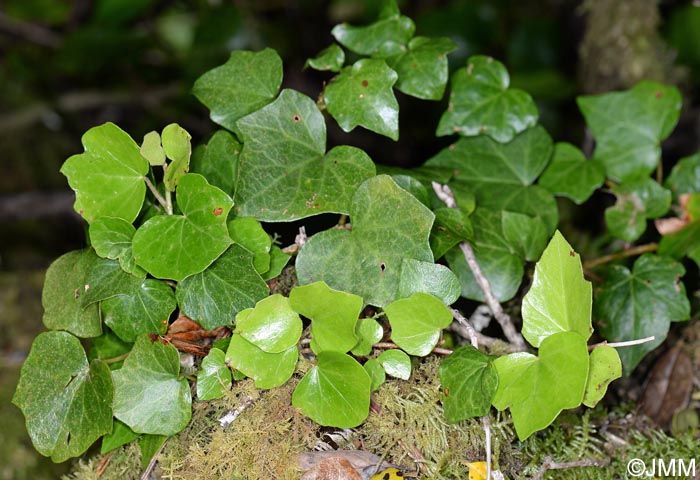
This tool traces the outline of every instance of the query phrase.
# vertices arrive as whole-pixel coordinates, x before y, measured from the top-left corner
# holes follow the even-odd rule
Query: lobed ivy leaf
[[[301,336],[302,330],[302,322],[298,315],[291,307],[289,299],[279,294],[275,294],[261,300],[256,305],[254,309],[245,315],[239,315],[236,319],[236,327],[235,332],[257,347],[268,353],[280,353],[296,344]]]
[[[90,224],[89,229],[90,242],[97,254],[101,257],[111,259],[118,259],[120,266],[124,271],[143,278],[146,276],[146,271],[137,265],[133,256],[132,243],[133,236],[136,230],[132,224],[120,218],[110,217],[99,217]]]
[[[614,265],[605,274],[606,281],[601,288],[594,301],[594,311],[599,324],[599,331],[610,342],[630,341],[654,335],[654,341],[623,348],[619,352],[625,375],[629,375],[644,356],[662,343],[666,336],[671,322],[687,320],[690,314],[690,307],[684,285],[680,279],[686,271],[681,264],[668,257],[651,254],[644,254],[635,261],[632,271],[621,265]]]
[[[442,116],[437,128],[436,135],[440,136],[451,135],[455,133],[467,137],[485,135],[500,143],[510,142],[514,137],[537,123],[538,113],[536,106],[530,95],[521,90],[509,88],[510,78],[504,65],[490,57],[478,55],[469,58],[466,67],[457,71],[452,75],[450,99],[448,109]]]
[[[227,249],[231,242],[226,227],[226,219],[232,204],[230,197],[217,188],[209,185],[205,178],[198,174],[187,174],[180,178],[176,198],[183,215],[158,215],[147,220],[136,232],[133,238],[133,252],[137,263],[155,277],[171,279],[179,281],[190,275],[203,271]]]
[[[405,380],[410,379],[411,369],[411,358],[404,352],[397,349],[383,351],[377,358],[377,361],[381,364],[387,375]]]
[[[385,306],[383,310],[390,322],[392,331],[391,338],[399,347],[409,354],[417,356],[427,356],[437,344],[442,330],[452,323],[452,314],[442,301],[430,294],[417,292],[408,298],[397,300]]]
[[[161,142],[161,138],[159,133],[155,131],[151,131],[145,135],[140,148],[141,155],[148,161],[151,166],[162,166],[165,162],[166,157]]]
[[[179,377],[180,362],[178,352],[172,345],[151,341],[148,335],[144,334],[139,337],[121,369],[112,373],[114,384],[114,416],[123,422],[135,432],[159,435],[174,435],[186,427],[191,418],[191,397],[190,388],[186,379]]]
[[[596,141],[596,146],[593,157],[603,163],[606,169],[607,176],[617,181],[622,182],[646,178],[656,167],[661,155],[660,142],[669,136],[679,118],[681,107],[681,97],[677,88],[665,86],[651,81],[642,81],[628,91],[577,97],[577,103]]]
[[[168,124],[163,130],[161,138],[163,149],[166,155],[171,161],[166,170],[163,180],[166,189],[170,191],[174,191],[181,177],[188,173],[191,153],[191,135],[176,123]]]
[[[430,240],[431,248],[436,259],[440,258],[453,247],[463,241],[468,240],[472,240],[474,236],[473,227],[469,215],[461,208],[452,208],[443,207],[433,210],[436,217],[431,233]]]
[[[352,350],[352,354],[356,356],[364,356],[369,355],[372,351],[373,345],[381,340],[384,333],[382,325],[372,318],[364,318],[359,320],[356,330],[359,340]]]
[[[671,192],[649,178],[626,182],[612,187],[611,191],[617,198],[615,206],[605,209],[605,220],[611,235],[629,242],[637,240],[646,230],[647,219],[660,217],[666,213],[670,207],[671,201]]]
[[[672,169],[671,172],[664,182],[664,187],[672,191],[674,201],[678,200],[678,196],[687,193],[700,193],[700,152],[696,154],[680,159]]]
[[[343,353],[331,351],[325,351],[318,354],[318,364],[309,370],[299,383],[292,396],[292,404],[317,423],[324,426],[331,426],[339,428],[352,428],[357,426],[365,420],[369,412],[371,380],[369,376],[363,367],[351,357]]]
[[[370,391],[373,392],[377,390],[381,385],[385,383],[386,379],[386,373],[384,369],[377,359],[372,358],[367,360],[363,366],[370,378]]]
[[[207,356],[202,361],[200,369],[197,373],[197,381],[196,385],[197,391],[197,397],[201,400],[206,400],[217,399],[223,397],[232,384],[232,378],[231,371],[226,364],[226,356],[224,352],[217,348],[212,348]]]
[[[616,349],[607,345],[602,345],[597,347],[591,352],[589,362],[589,372],[583,399],[583,404],[591,408],[595,407],[605,394],[609,383],[622,376],[622,368],[621,361]]]
[[[282,80],[283,72],[282,61],[278,54],[272,49],[267,48],[259,52],[243,51],[234,51],[226,63],[207,72],[201,76],[195,81],[192,92],[210,111],[211,120],[220,125],[238,134],[237,121],[246,115],[257,110],[271,102],[278,93]]]
[[[579,406],[583,399],[589,368],[589,357],[585,338],[573,330],[554,334],[544,339],[541,343],[538,356],[527,353],[514,353],[497,358],[493,363],[498,375],[498,386],[492,403],[499,411],[509,407],[518,438],[523,441],[533,433],[550,425],[562,410]]]
[[[312,99],[294,90],[283,90],[279,97],[271,104],[243,118],[238,123],[245,144],[238,161],[238,176],[235,187],[236,213],[241,216],[251,216],[263,221],[289,221],[327,212],[348,213],[353,193],[364,180],[374,175],[375,169],[371,159],[360,149],[348,146],[338,146],[326,153],[326,128],[324,118]]]
[[[388,66],[384,60],[376,59],[363,59],[344,69],[324,88],[323,97],[327,110],[338,123],[342,130],[346,132],[352,131],[355,127],[360,126],[396,141],[399,137],[398,122],[399,106],[392,89],[398,78],[397,73]]]
[[[141,154],[138,146],[128,134],[111,122],[89,129],[81,139],[86,152],[72,156],[66,160],[60,170],[68,179],[69,184],[76,194],[74,209],[89,223],[102,216],[122,218],[130,223],[135,220],[141,209],[145,197],[146,187],[143,178],[149,171],[149,163]]]
[[[366,180],[355,193],[350,211],[352,230],[331,229],[312,236],[300,251],[295,264],[300,285],[323,280],[332,288],[358,295],[368,304],[383,306],[397,298],[403,259],[412,259],[425,262],[433,262],[428,240],[434,216],[430,211],[410,194],[396,185],[390,176],[380,175]]]
[[[316,70],[338,72],[340,71],[345,61],[345,53],[343,49],[336,44],[333,44],[322,50],[316,57],[307,59],[305,63],[305,68],[309,66]]]
[[[506,240],[514,251],[523,259],[530,261],[537,261],[544,250],[549,238],[549,233],[547,228],[541,220],[524,214],[503,210],[501,213],[501,224],[503,233]]]
[[[494,357],[485,354],[470,345],[457,348],[454,352],[442,361],[439,368],[439,373],[444,396],[442,401],[446,419],[450,424],[474,417],[487,415],[499,383],[499,378],[493,364]]]
[[[258,273],[262,274],[268,271],[270,267],[270,252],[272,244],[270,237],[258,221],[251,217],[238,217],[227,223],[229,235],[234,242],[242,246],[253,254],[253,264]]]
[[[99,359],[89,363],[79,340],[68,332],[44,332],[37,336],[21,370],[20,379],[12,401],[24,413],[27,429],[34,446],[42,455],[49,456],[57,463],[82,454],[101,436],[110,432],[112,428],[112,412],[111,407],[113,388],[109,367]]]
[[[455,302],[459,298],[461,291],[459,280],[455,274],[448,268],[442,265],[406,258],[402,263],[398,291],[398,297],[403,298],[408,297],[415,293],[420,292],[431,294],[443,301],[446,305],[450,305]]]
[[[298,347],[294,345],[278,353],[270,353],[264,351],[235,332],[231,339],[226,355],[226,361],[234,368],[254,380],[256,388],[269,389],[282,385],[290,379],[294,372],[298,359]],[[239,317],[244,318],[245,314]]]
[[[560,142],[554,145],[554,152],[551,162],[544,171],[539,179],[538,183],[553,194],[564,196],[570,199],[579,205],[586,201],[598,187],[602,185],[605,179],[605,169],[602,163],[596,159],[587,160],[582,152],[575,146],[565,142]]]
[[[223,130],[219,130],[213,134],[206,144],[198,146],[193,153],[190,164],[190,172],[202,174],[210,184],[220,189],[229,195],[233,195],[235,178],[237,174],[239,156],[242,146],[231,134]]]
[[[557,230],[536,265],[532,286],[523,299],[522,308],[523,327],[522,334],[531,345],[538,348],[547,337],[560,332],[577,332],[587,341],[593,330],[591,325],[592,289],[591,283],[584,279],[580,257]]]

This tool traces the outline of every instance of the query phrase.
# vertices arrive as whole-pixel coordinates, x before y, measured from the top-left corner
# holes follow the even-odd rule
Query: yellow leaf
[[[471,463],[466,464],[469,468],[469,480],[486,480],[487,466],[486,462],[475,462]]]
[[[404,479],[402,472],[397,469],[392,467],[393,468],[388,468],[382,471],[377,473],[370,478],[370,480],[399,480]]]

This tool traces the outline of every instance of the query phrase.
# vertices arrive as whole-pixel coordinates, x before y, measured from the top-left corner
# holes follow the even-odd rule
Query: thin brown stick
[[[154,184],[150,180],[147,176],[142,177],[151,192],[163,208],[168,212],[168,206],[166,200],[160,194]]]
[[[530,480],[541,480],[546,472],[547,470],[563,469],[579,467],[604,467],[610,464],[610,458],[600,459],[583,459],[575,461],[565,462],[554,462],[550,456],[547,456],[544,461],[539,470]]]
[[[658,248],[658,243],[651,243],[647,244],[641,245],[612,254],[602,256],[588,261],[583,264],[583,269],[590,269],[612,261],[638,255],[645,253],[656,251]]]

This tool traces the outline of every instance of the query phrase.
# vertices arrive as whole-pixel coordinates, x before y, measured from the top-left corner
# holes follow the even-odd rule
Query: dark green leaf
[[[448,77],[448,69],[447,54],[458,48],[450,38],[437,38],[415,37],[408,44],[408,50],[396,56],[387,58],[387,63],[399,76],[396,88],[404,93],[421,99],[432,100],[440,100],[443,96]]]
[[[212,136],[206,144],[200,146],[195,149],[190,164],[190,171],[193,173],[198,173],[204,176],[211,185],[219,188],[229,195],[233,195],[239,156],[242,146],[231,134],[223,130],[219,130]]]
[[[605,168],[597,159],[586,160],[585,155],[576,147],[566,142],[560,142],[554,145],[554,154],[551,162],[542,174],[538,183],[552,193],[570,198],[577,204],[581,204],[588,199],[595,190],[602,185],[605,179]]]
[[[350,50],[361,55],[384,56],[388,54],[397,53],[412,37],[416,27],[410,18],[400,15],[398,9],[385,9],[378,20],[368,26],[354,26],[344,23],[335,26],[331,33],[338,42]]]
[[[384,307],[384,311],[390,322],[392,331],[391,338],[399,347],[411,355],[422,356],[428,355],[438,343],[442,329],[446,328],[452,321],[452,314],[442,301],[432,295],[424,293],[414,293],[411,297],[394,301]]]
[[[345,54],[342,48],[336,44],[333,44],[322,50],[316,57],[308,59],[305,64],[305,67],[309,66],[316,70],[338,72],[342,67],[345,61]]]
[[[141,469],[146,470],[154,456],[158,453],[168,437],[164,435],[154,435],[146,434],[141,436],[138,442],[141,454]]]
[[[117,335],[107,330],[104,334],[92,340],[92,344],[88,354],[88,360],[91,361],[95,359],[110,360],[128,353],[132,349],[132,344],[122,341]],[[113,361],[109,363],[110,370],[115,370],[122,367],[123,361]]]
[[[612,187],[611,191],[617,198],[616,205],[605,210],[605,219],[611,234],[628,242],[636,241],[646,230],[647,219],[660,217],[668,211],[671,201],[671,192],[649,178],[639,180],[626,182]]]
[[[502,230],[506,240],[518,255],[522,258],[528,261],[537,261],[545,248],[549,237],[549,233],[547,227],[541,219],[532,217],[524,214],[512,212],[505,210],[501,212],[501,220]]]
[[[226,391],[231,388],[232,380],[231,371],[224,360],[226,360],[224,352],[217,348],[212,348],[209,353],[202,361],[201,367],[197,374],[197,397],[201,400],[209,400],[223,397]]]
[[[280,275],[282,271],[289,261],[292,255],[285,253],[277,246],[273,245],[270,252],[270,269],[261,276],[266,281],[273,279]]]
[[[299,356],[297,345],[293,345],[287,349],[277,353],[267,353],[237,334],[233,334],[225,357],[232,367],[254,380],[256,388],[269,389],[282,385],[287,382],[294,372]]]
[[[468,215],[462,208],[449,208],[445,207],[435,209],[434,213],[436,217],[435,223],[431,232],[430,245],[436,259],[441,258],[450,249],[462,241],[473,239],[473,227]]]
[[[101,257],[112,259],[118,259],[121,267],[125,271],[140,277],[146,277],[146,272],[136,264],[133,257],[132,244],[132,239],[136,230],[132,224],[122,219],[113,217],[99,217],[91,223],[89,229],[90,241],[97,254]]]
[[[253,264],[258,273],[262,274],[268,271],[270,267],[270,251],[272,243],[270,237],[258,221],[251,217],[238,217],[228,223],[227,226],[231,239],[236,243],[253,253]]]
[[[675,200],[677,200],[678,196],[685,193],[700,193],[700,152],[691,156],[681,159],[673,168],[670,174],[666,179],[664,186],[671,191]]]
[[[139,437],[139,434],[134,432],[124,423],[114,418],[114,420],[112,432],[103,437],[100,452],[101,456],[113,450],[130,442]]]
[[[430,208],[430,198],[427,190],[421,182],[408,175],[396,174],[391,174],[392,178],[397,185],[410,193],[426,206]]]
[[[700,239],[700,221],[693,221],[677,232],[664,235],[659,243],[658,251],[659,255],[666,255],[678,260],[686,256],[693,260],[700,267],[700,242],[697,240]]]

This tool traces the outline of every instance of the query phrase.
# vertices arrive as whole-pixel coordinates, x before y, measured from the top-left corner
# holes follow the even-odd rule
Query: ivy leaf
[[[201,400],[208,400],[221,398],[232,385],[232,380],[231,371],[225,361],[226,357],[223,351],[217,348],[212,348],[209,353],[202,361],[200,369],[197,374],[197,397]]]
[[[670,135],[678,120],[681,108],[681,97],[677,88],[669,87],[650,81],[642,81],[629,90],[598,95],[577,97],[577,102],[596,141],[594,157],[605,165],[607,176],[617,181],[622,182],[646,178],[656,167],[661,155],[660,143]]]
[[[442,329],[446,328],[452,321],[452,314],[442,301],[432,295],[418,292],[408,298],[397,300],[384,307],[384,311],[391,324],[392,332],[391,338],[399,347],[409,354],[417,356],[427,356],[438,343]]]
[[[102,327],[97,304],[84,306],[82,297],[86,292],[85,288],[87,276],[93,266],[99,259],[92,249],[86,249],[70,252],[61,256],[50,265],[46,273],[42,295],[42,305],[44,309],[43,322],[46,327],[52,330],[66,330],[81,338],[99,337],[102,333]]]
[[[133,238],[133,252],[137,263],[155,277],[172,279],[179,281],[190,275],[201,272],[226,250],[231,243],[226,226],[226,219],[232,204],[230,197],[216,187],[210,186],[200,174],[187,174],[180,179],[177,191],[177,202],[184,215],[160,215],[150,218],[136,232]]]
[[[311,334],[312,338],[311,347],[315,353],[330,350],[345,353],[355,346],[358,340],[355,330],[363,305],[362,298],[353,294],[332,289],[322,281],[303,286],[295,287],[289,295],[289,303],[295,311],[311,320]]]
[[[552,193],[567,197],[579,205],[586,201],[596,189],[602,185],[605,179],[605,169],[602,163],[597,159],[587,160],[584,155],[577,147],[565,142],[560,142],[554,145],[554,154],[551,162],[542,174],[538,183]]]
[[[171,192],[175,190],[180,178],[188,172],[191,153],[191,135],[184,129],[177,124],[173,123],[166,126],[162,132],[162,141],[163,149],[168,158],[172,160],[165,173],[163,181],[166,188]]]
[[[372,351],[373,345],[381,340],[384,334],[382,324],[371,318],[364,318],[359,321],[357,328],[357,333],[360,339],[358,343],[352,348],[352,354],[356,356],[364,356],[369,355]]]
[[[595,315],[599,322],[599,331],[610,342],[630,341],[654,335],[656,340],[642,344],[626,347],[619,351],[625,375],[629,375],[644,356],[662,343],[667,335],[670,322],[688,320],[690,313],[690,307],[684,286],[680,279],[685,273],[683,266],[670,258],[658,255],[644,254],[635,261],[632,271],[621,265],[614,265],[605,273],[606,280],[595,299],[594,306]]]
[[[691,156],[680,159],[666,179],[664,185],[668,189],[672,192],[674,200],[677,200],[679,195],[686,193],[700,193],[700,152]]]
[[[381,175],[366,180],[356,191],[350,211],[352,231],[333,229],[321,232],[311,237],[298,254],[296,262],[297,274],[301,285],[323,280],[332,288],[361,296],[366,303],[382,307],[396,298],[403,260],[407,258],[427,262],[433,261],[428,241],[434,215],[409,193],[397,186],[389,176]]]
[[[545,338],[557,333],[571,331],[579,333],[586,341],[592,333],[591,319],[592,291],[591,283],[584,279],[580,257],[557,230],[536,266],[532,286],[523,299],[522,308],[523,325],[522,334],[529,343],[535,347],[539,347]]]
[[[666,213],[670,207],[671,199],[671,192],[662,187],[656,182],[649,178],[626,182],[611,188],[612,193],[616,195],[617,199],[616,204],[605,211],[606,223],[611,234],[628,242],[635,241],[646,231],[647,219],[660,217]]]
[[[439,372],[444,396],[442,401],[446,420],[450,423],[455,423],[467,419],[488,414],[493,399],[499,382],[499,378],[493,364],[494,357],[484,354],[471,346],[463,346],[456,349],[453,353],[443,360],[439,368]]]
[[[365,420],[369,412],[371,378],[359,363],[348,355],[332,351],[323,351],[318,356],[318,364],[308,371],[296,387],[292,397],[292,404],[317,423],[324,426],[331,426],[339,428],[352,428],[357,426]]]
[[[241,51],[234,51],[226,63],[207,72],[195,81],[192,92],[202,103],[210,109],[211,120],[233,132],[238,133],[236,122],[246,115],[257,110],[271,102],[278,93],[282,80],[283,72],[282,61],[278,54],[272,49],[267,48],[259,52]]]
[[[264,273],[261,277],[266,281],[268,281],[275,278],[279,276],[289,261],[292,256],[283,252],[278,246],[272,245],[270,253],[270,266],[269,270]]]
[[[139,434],[134,432],[125,424],[118,420],[114,419],[112,432],[103,437],[100,452],[101,456],[134,440],[139,437]]]
[[[160,134],[154,130],[145,135],[140,149],[141,155],[148,161],[151,166],[162,166],[165,162],[165,153],[162,147]]]
[[[223,325],[231,325],[237,313],[247,308],[254,307],[257,301],[264,299],[270,293],[267,285],[254,268],[252,254],[242,247],[234,244],[227,249],[213,264],[203,271],[187,277],[178,284],[176,291],[177,302],[184,314],[201,325],[206,330],[212,330]]]
[[[528,261],[537,261],[544,250],[549,238],[549,234],[546,226],[541,220],[524,214],[512,212],[505,210],[501,212],[501,224],[503,233],[505,238],[513,250],[522,258]]]
[[[100,359],[105,360],[120,356],[131,351],[132,344],[122,341],[117,335],[112,332],[107,331],[102,335],[92,340],[92,344],[87,357],[89,361],[96,359]],[[122,367],[123,361],[109,362],[109,370],[115,370]]]
[[[64,332],[46,332],[38,335],[22,368],[19,383],[11,402],[21,409],[26,419],[27,430],[35,447],[42,455],[49,456],[57,463],[82,454],[101,436],[110,432],[112,428],[112,415],[111,404],[113,388],[109,367],[103,362],[96,360],[89,364],[79,340],[71,334]]]
[[[386,136],[396,141],[399,137],[398,122],[399,106],[392,89],[398,78],[397,73],[388,66],[384,60],[376,59],[362,59],[347,67],[326,86],[323,95],[327,110],[338,123],[343,131],[349,132],[359,125],[378,134]]]
[[[560,332],[545,338],[540,345],[539,356],[535,356],[528,353],[515,353],[500,357],[493,361],[498,377],[498,386],[492,403],[499,411],[509,407],[518,438],[523,441],[533,433],[550,425],[562,410],[576,407],[581,404],[588,376],[589,362],[586,339],[576,332]]]
[[[294,372],[298,359],[298,350],[296,344],[278,353],[269,353],[262,350],[235,332],[231,339],[226,356],[227,362],[234,368],[254,380],[256,388],[269,389],[282,385],[288,381]]]
[[[401,16],[398,8],[395,4],[384,8],[378,20],[368,26],[353,26],[346,23],[336,25],[332,30],[332,35],[339,43],[355,53],[368,56],[385,55],[389,52],[395,53],[413,37],[415,26],[412,20],[405,16]]]
[[[301,336],[302,328],[302,321],[290,305],[289,299],[278,294],[274,294],[258,302],[253,310],[244,316],[237,317],[235,332],[254,345],[268,353],[280,353],[296,344]]]
[[[451,305],[459,298],[461,291],[459,280],[451,270],[443,265],[419,261],[407,258],[402,263],[398,291],[398,297],[403,298],[408,297],[417,292],[429,293],[440,299],[447,305]]]
[[[253,253],[253,264],[258,273],[262,274],[269,270],[270,266],[270,252],[272,244],[270,237],[258,221],[251,217],[238,217],[228,223],[227,226],[231,239],[236,243]]]
[[[700,244],[697,239],[700,238],[700,221],[696,220],[689,223],[679,231],[674,233],[664,235],[659,243],[657,254],[668,256],[676,259],[680,259],[685,256],[693,260],[700,267]]]
[[[342,48],[336,44],[333,44],[322,50],[316,57],[308,59],[305,63],[305,68],[309,66],[316,70],[338,72],[340,71],[345,61],[345,54]]]
[[[372,359],[367,360],[363,366],[370,378],[370,390],[373,392],[377,390],[381,385],[385,383],[386,379],[386,373],[384,369],[377,359],[372,358]]]
[[[411,361],[409,356],[405,352],[395,349],[393,350],[386,350],[377,357],[377,361],[381,364],[387,375],[405,380],[410,379],[411,369]]]
[[[431,232],[430,245],[436,259],[440,258],[453,247],[463,241],[473,239],[474,233],[472,224],[468,214],[461,208],[446,208],[438,208],[433,211],[436,216],[435,223]]]
[[[204,176],[212,186],[219,188],[230,196],[234,191],[234,183],[237,173],[239,155],[242,148],[241,144],[235,140],[231,134],[223,130],[219,130],[213,134],[206,144],[197,147],[194,151],[190,164],[190,172],[194,173],[198,173]]]
[[[589,373],[583,400],[583,404],[591,408],[595,407],[605,394],[609,383],[622,376],[622,370],[621,361],[616,349],[607,345],[603,345],[595,348],[590,354],[589,367]]]
[[[153,457],[158,453],[168,437],[164,435],[157,435],[143,434],[139,439],[138,443],[141,455],[141,468],[145,471]]]
[[[538,112],[532,97],[522,90],[509,88],[510,78],[504,65],[490,57],[477,55],[469,58],[466,67],[455,72],[452,76],[450,102],[447,110],[441,117],[436,133],[439,137],[456,133],[468,137],[480,135],[487,135],[497,142],[510,142],[517,134],[537,124]]]
[[[437,38],[415,37],[408,44],[407,50],[400,54],[386,59],[388,65],[398,73],[398,81],[396,87],[399,91],[417,98],[428,100],[440,100],[443,96],[448,77],[448,69],[447,54],[458,48],[451,39],[443,37]]]
[[[114,384],[114,416],[126,424],[135,432],[160,435],[173,435],[181,431],[191,420],[191,395],[187,380],[179,377],[180,362],[177,350],[172,345],[159,342],[152,342],[146,334],[139,337],[121,369],[112,373]]]
[[[145,198],[146,187],[143,178],[149,171],[148,161],[141,156],[139,147],[128,134],[112,123],[106,123],[100,126],[91,128],[83,135],[82,142],[86,152],[69,157],[61,167],[61,171],[68,179],[69,184],[76,193],[74,209],[89,223],[102,216],[119,217],[130,223],[134,221],[139,213]]]
[[[147,273],[134,262],[132,247],[132,239],[136,230],[134,226],[121,218],[109,217],[100,217],[91,223],[89,229],[90,241],[97,254],[101,257],[111,259],[118,259],[120,266],[124,271],[143,278]]]
[[[326,145],[326,128],[323,116],[312,99],[294,90],[283,90],[279,97],[271,104],[245,117],[238,122],[244,141],[244,147],[239,158],[238,177],[235,189],[236,211],[239,216],[251,216],[263,221],[288,221],[328,212],[348,213],[353,193],[364,180],[374,175],[375,169],[371,160],[362,150],[348,146],[335,147],[324,156]]]

